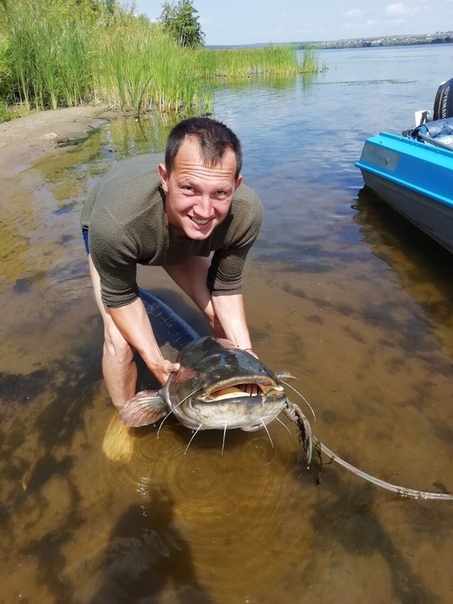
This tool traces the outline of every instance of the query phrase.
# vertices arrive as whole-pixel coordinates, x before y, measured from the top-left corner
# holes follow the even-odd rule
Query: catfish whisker
[[[313,416],[314,421],[316,421],[316,416],[314,411],[311,405],[305,397],[297,390],[291,385],[287,382],[281,379],[278,380],[283,384],[288,387],[301,397],[301,398],[306,404],[310,410]]]
[[[160,432],[162,427],[164,423],[171,414],[173,413],[174,409],[171,409],[164,417],[161,422],[158,429],[157,434],[157,438],[159,438]],[[180,403],[174,408],[176,408],[182,403]]]
[[[175,407],[176,408],[178,407],[187,400],[195,394],[201,391],[204,388],[199,388],[190,393],[178,403]]]
[[[262,421],[262,425],[266,432],[270,441],[272,448],[274,448],[274,444],[271,437],[266,425],[264,422],[265,421]]]
[[[201,390],[203,388],[199,388],[188,395],[172,408],[170,410],[164,417],[161,422],[158,429],[157,434],[157,438],[159,438],[159,435],[162,427],[164,423],[167,419],[174,411],[176,409],[181,405],[194,394],[195,394]]]
[[[287,425],[279,419],[279,417],[274,418],[287,430],[290,435],[291,433],[291,432]]]
[[[184,452],[184,454],[185,456],[192,442],[196,435],[203,425],[203,423],[200,423],[200,424],[192,436],[188,443]]]
[[[225,444],[226,436],[227,427],[227,423],[225,423],[224,428],[223,437],[222,446],[221,455],[223,456]]]

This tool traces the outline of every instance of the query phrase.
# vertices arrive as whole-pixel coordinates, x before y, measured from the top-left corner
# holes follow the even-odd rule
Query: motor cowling
[[[439,86],[435,98],[433,112],[433,120],[445,119],[453,116],[453,78],[443,83]]]

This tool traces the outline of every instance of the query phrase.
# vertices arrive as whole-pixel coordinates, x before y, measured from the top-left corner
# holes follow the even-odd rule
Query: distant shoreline
[[[400,35],[343,39],[328,41],[308,41],[286,42],[299,49],[303,49],[307,46],[312,48],[321,49],[354,48],[393,46],[400,46],[430,44],[444,44],[453,43],[453,30],[446,32],[437,32],[433,34],[407,35]],[[233,45],[206,45],[206,48],[215,49],[235,48],[258,47],[268,46],[270,44],[257,43],[255,44]]]
[[[401,35],[372,37],[349,39],[344,39],[333,41],[321,41],[306,43],[301,43],[300,47],[303,48],[307,44],[313,47],[321,49],[350,48],[370,47],[415,45],[426,44],[444,44],[453,43],[453,31],[447,32],[437,32],[434,34],[410,35]]]

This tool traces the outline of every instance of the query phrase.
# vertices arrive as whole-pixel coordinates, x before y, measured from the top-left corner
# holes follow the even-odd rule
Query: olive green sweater
[[[245,259],[259,232],[262,220],[262,205],[255,193],[243,184],[237,189],[229,212],[224,220],[207,239],[200,241],[177,237],[171,225],[167,222],[164,205],[165,198],[157,171],[157,165],[162,159],[161,155],[154,154],[135,157],[118,163],[97,183],[88,197],[82,210],[81,225],[89,230],[89,244],[91,256],[100,276],[103,303],[110,307],[120,307],[130,303],[138,297],[138,289],[136,281],[136,264],[160,266],[179,264],[193,256],[207,256],[214,251],[208,275],[207,286],[213,295],[237,294],[242,292],[242,276]]]

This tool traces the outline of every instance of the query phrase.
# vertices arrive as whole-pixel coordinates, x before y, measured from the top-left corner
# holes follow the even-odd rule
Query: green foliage
[[[18,0],[7,4],[4,35],[8,41],[6,59],[9,69],[10,85],[6,100],[12,103],[20,103],[28,107],[34,106],[39,109],[77,104],[88,100],[91,95],[91,42],[99,22],[99,16],[95,13],[91,0],[54,0],[50,3],[43,0]],[[104,3],[99,3],[95,12],[105,12]]]
[[[11,120],[11,114],[8,110],[7,106],[5,102],[0,102],[0,123]]]
[[[145,16],[135,17],[132,9],[123,6],[116,0],[10,0],[0,0],[0,119],[7,119],[14,107],[20,106],[22,110],[52,108],[90,103],[108,104],[139,116],[151,111],[167,114],[209,113],[212,108],[213,91],[220,78],[247,78],[264,75],[292,75],[301,71],[318,72],[317,60],[313,50],[305,51],[301,62],[294,47],[282,45],[224,50],[209,50],[202,47],[203,34],[200,29],[197,13],[189,0],[182,0],[175,6],[165,5],[164,12],[169,19],[167,28],[163,20],[160,24],[153,23]],[[170,17],[179,28],[178,37],[170,30]]]
[[[197,112],[202,113],[210,109],[210,98],[200,93],[203,87],[196,76],[195,58],[192,50],[180,46],[158,26],[151,24],[148,20],[132,19],[125,19],[122,23],[118,23],[104,32],[104,36],[100,36],[97,67],[95,73],[96,87],[112,105],[118,105],[126,111],[132,110],[137,118],[144,112],[153,109],[163,113]]]
[[[248,77],[265,74],[270,75],[290,75],[298,73],[301,69],[295,49],[290,45],[270,45],[258,48],[249,48],[223,49],[214,50],[204,49],[199,52],[200,75],[205,78],[220,77],[234,78],[241,77]]]
[[[0,123],[9,121],[13,119],[21,117],[27,113],[17,108],[9,106],[4,101],[0,101]]]
[[[191,0],[179,0],[176,5],[165,2],[163,6],[163,10],[159,20],[166,32],[183,47],[197,48],[202,46],[204,41],[204,34],[201,29],[197,10],[193,6]]]
[[[319,71],[319,65],[318,52],[313,46],[309,45],[305,45],[303,52],[302,71],[304,73],[311,73]]]

